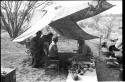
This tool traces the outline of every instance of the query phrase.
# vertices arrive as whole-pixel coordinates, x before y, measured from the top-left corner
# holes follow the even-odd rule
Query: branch
[[[16,27],[12,29],[14,29],[14,33],[16,28],[17,28],[17,24],[18,20],[17,21],[18,17],[18,12],[21,6],[22,1],[21,3],[21,1],[16,1],[18,2],[15,2],[14,15],[13,13],[14,17],[14,21],[13,19],[14,23],[14,27]]]
[[[22,25],[29,13],[30,13],[37,1],[33,2],[29,2],[28,5],[27,9],[25,4],[23,11],[24,15],[19,19],[19,23],[18,26],[20,30],[21,26],[21,23]],[[25,10],[25,8],[26,8],[26,9]]]
[[[39,4],[35,7],[33,8],[37,8],[42,5],[46,3],[46,1],[42,2],[44,3],[37,3]]]
[[[5,26],[2,20],[2,16],[1,19],[1,28],[5,30],[6,30]]]
[[[7,1],[6,4],[8,7],[8,12],[10,13],[7,14],[9,18],[8,20],[10,22],[8,23],[10,27],[12,32],[14,31],[14,16],[12,10],[12,3],[14,2],[10,1]],[[11,5],[10,6],[10,4],[11,4]]]
[[[7,1],[7,3],[6,3],[8,7],[8,10],[11,11],[12,9],[12,5],[10,5],[10,2],[12,4],[12,1]]]
[[[4,18],[1,18],[6,30],[7,30],[10,36],[11,38],[12,36],[11,31],[8,24],[7,23],[3,14],[2,13],[1,11],[1,16]]]

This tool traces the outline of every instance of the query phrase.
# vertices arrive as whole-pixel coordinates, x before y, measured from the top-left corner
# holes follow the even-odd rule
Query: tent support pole
[[[99,57],[101,53],[101,37],[100,35],[100,40],[99,51]]]

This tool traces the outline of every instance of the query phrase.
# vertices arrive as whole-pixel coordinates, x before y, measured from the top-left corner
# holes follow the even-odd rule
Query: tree
[[[44,9],[46,5],[48,5],[47,1],[1,1],[1,12],[0,10],[1,18],[1,22],[2,28],[6,30],[9,34],[12,39],[16,38],[19,34],[19,33],[23,27],[24,24],[29,22],[30,18],[31,18],[31,14],[32,14],[34,9],[42,5],[44,5],[43,7]]]
[[[115,16],[110,16],[105,19],[107,19],[106,22],[105,27],[106,25],[107,29],[106,39],[109,39],[109,37],[112,31],[112,29],[114,26],[113,21],[115,20]]]
[[[93,18],[95,22],[95,25],[94,25],[97,30],[99,30],[99,22],[102,16],[100,13],[99,15],[97,15],[91,18]]]

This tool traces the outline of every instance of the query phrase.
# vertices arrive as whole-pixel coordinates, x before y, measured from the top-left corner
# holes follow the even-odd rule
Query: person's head
[[[46,41],[50,42],[48,43],[50,44],[52,40],[53,34],[54,33],[48,33],[46,36]]]
[[[56,43],[58,42],[58,37],[56,36],[51,39]]]
[[[37,37],[40,37],[42,33],[41,31],[38,31],[36,34]]]
[[[53,33],[48,33],[48,35],[51,39],[53,37]]]
[[[105,42],[104,42],[101,44],[103,45],[101,46],[106,48],[107,47],[107,43]]]
[[[112,52],[114,49],[115,45],[111,45],[109,48],[109,52],[110,50]]]
[[[80,45],[83,44],[81,45],[85,44],[85,40],[79,39],[78,42]]]

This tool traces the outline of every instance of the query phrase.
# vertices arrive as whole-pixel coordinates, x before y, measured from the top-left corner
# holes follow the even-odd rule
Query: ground
[[[38,68],[33,68],[29,65],[31,61],[30,60],[30,56],[25,52],[26,50],[25,46],[21,45],[17,43],[12,42],[7,32],[2,32],[1,35],[1,66],[4,67],[16,68],[16,81],[19,82],[65,82],[67,77],[67,73],[65,72],[60,72],[59,76],[57,71],[50,70],[46,70],[46,72],[44,68],[42,68],[36,69]],[[104,57],[101,53],[99,57],[99,53],[98,55],[99,51],[98,44],[99,42],[95,40],[90,40],[92,41],[87,41],[88,44],[91,48],[97,60],[96,61],[96,67],[98,79],[100,81],[119,81],[119,71],[117,69],[109,68],[107,66],[104,61],[105,55]],[[76,41],[70,40],[60,40],[58,44],[59,50],[59,52],[63,52],[64,54],[68,56],[68,53],[65,52],[72,52],[77,49],[77,45]]]

